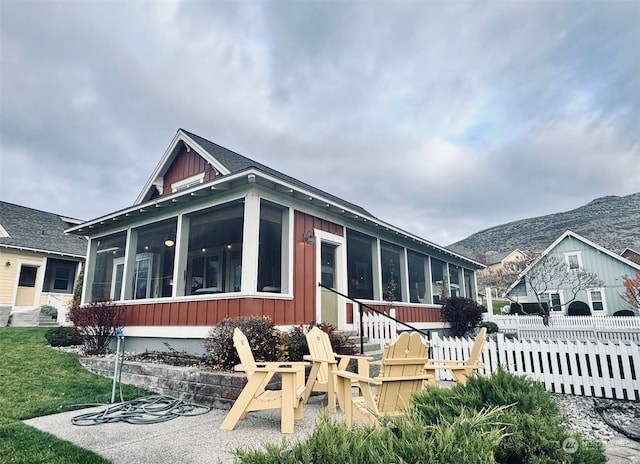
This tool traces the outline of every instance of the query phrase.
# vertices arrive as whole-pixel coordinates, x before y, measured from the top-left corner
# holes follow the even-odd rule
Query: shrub
[[[224,319],[210,330],[204,344],[211,357],[211,362],[215,367],[226,370],[232,370],[240,361],[233,343],[233,332],[236,327],[240,329],[247,338],[254,357],[258,361],[281,361],[286,359],[286,342],[283,346],[283,338],[281,332],[277,330],[270,319],[266,317],[247,316]]]
[[[236,462],[247,464],[283,464],[348,463],[360,464],[379,463],[443,463],[472,464],[493,462],[493,452],[503,434],[503,426],[495,421],[498,411],[487,410],[482,412],[466,411],[458,417],[438,425],[427,427],[413,416],[409,415],[403,418],[390,421],[388,427],[349,427],[343,422],[332,422],[327,415],[322,416],[311,435],[304,441],[280,445],[266,445],[266,450],[236,450]]]
[[[293,327],[288,334],[288,342],[287,346],[288,358],[291,361],[302,361],[304,356],[310,353],[306,339],[306,335],[313,327],[317,327],[327,333],[333,350],[336,354],[351,355],[356,354],[356,346],[350,341],[348,336],[336,333],[336,327],[331,324],[323,322],[318,324],[314,322],[305,326],[301,325]]]
[[[509,310],[509,314],[528,315],[538,315],[542,316],[545,312],[548,313],[548,305],[546,302],[536,303],[538,302],[528,303],[518,303],[512,302]]]
[[[308,330],[302,324],[291,328],[288,333],[287,352],[289,361],[303,361],[305,355],[309,354],[308,344],[305,336]]]
[[[409,463],[432,462],[464,464],[489,463],[520,464],[576,463],[597,464],[606,462],[602,444],[598,442],[585,442],[581,435],[573,435],[568,432],[554,400],[541,384],[500,370],[490,377],[471,377],[465,386],[458,384],[452,388],[430,387],[412,397],[412,405],[403,417],[386,419],[383,427],[349,427],[342,422],[331,422],[327,415],[323,416],[314,431],[305,441],[280,445],[267,445],[266,450],[236,450],[236,458],[239,463],[283,464],[344,462],[357,463],[383,463],[400,462]],[[575,438],[578,443],[577,451],[571,455],[563,450],[563,441],[568,438]]]
[[[124,308],[116,305],[110,300],[96,300],[84,306],[74,307],[70,308],[69,318],[73,323],[76,336],[83,344],[85,353],[89,355],[101,355],[106,353],[109,344],[116,334],[116,328],[124,324]]]
[[[482,320],[482,315],[485,310],[485,308],[478,304],[475,300],[461,297],[451,297],[444,300],[441,310],[441,315],[443,320],[450,323],[453,337],[464,337],[471,333],[478,325]]]
[[[435,424],[457,417],[466,407],[478,411],[488,408],[507,406],[499,414],[498,420],[505,424],[507,434],[495,449],[496,463],[545,463],[550,462],[583,463],[602,463],[606,461],[601,444],[597,442],[586,443],[581,436],[571,434],[567,429],[556,403],[541,383],[531,381],[500,369],[490,377],[473,376],[469,378],[466,386],[457,385],[450,389],[430,388],[414,396],[414,410],[425,424]],[[562,444],[566,438],[575,438],[581,445],[576,453],[570,455],[564,452]]]
[[[574,301],[569,304],[567,311],[567,316],[591,316],[591,310],[587,303],[580,301]]]
[[[56,318],[58,313],[57,308],[54,307],[49,305],[44,305],[40,307],[41,311],[41,314],[52,318]]]
[[[75,334],[73,327],[68,327],[62,326],[60,327],[54,327],[47,330],[44,335],[45,338],[49,344],[54,347],[70,346],[79,344],[80,343]]]
[[[480,328],[485,327],[487,328],[487,332],[488,334],[497,333],[499,332],[499,327],[495,322],[487,321],[486,322],[482,322],[479,326]]]

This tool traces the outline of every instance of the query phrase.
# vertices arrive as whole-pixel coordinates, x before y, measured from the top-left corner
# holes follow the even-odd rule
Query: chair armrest
[[[380,383],[389,382],[405,381],[418,380],[430,380],[434,378],[433,374],[422,374],[420,375],[404,376],[382,377],[378,379],[382,382]]]
[[[358,355],[352,355],[340,354],[334,353],[335,358],[347,358],[351,360],[365,360],[372,361],[374,358],[370,356]]]
[[[267,362],[263,363],[256,363],[256,367],[250,370],[257,372],[267,372],[280,373],[295,372],[304,368],[309,363],[301,362],[294,362],[290,363],[286,362],[282,363],[278,362]],[[243,365],[239,364],[234,367],[234,370],[239,371],[245,371],[247,370]]]
[[[354,380],[360,382],[364,382],[372,384],[379,385],[382,383],[379,379],[375,379],[347,371],[337,370],[333,372],[336,376],[351,380]]]
[[[337,364],[337,362],[335,359],[331,360],[327,359],[319,358],[314,357],[310,355],[305,355],[303,358],[308,361],[315,362],[322,362],[330,364]]]

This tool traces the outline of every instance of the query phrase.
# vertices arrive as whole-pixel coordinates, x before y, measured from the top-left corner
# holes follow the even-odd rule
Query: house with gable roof
[[[638,310],[632,308],[619,296],[624,293],[623,280],[624,275],[633,276],[640,270],[640,265],[621,256],[597,244],[574,232],[567,230],[544,251],[541,256],[559,256],[566,264],[568,272],[584,271],[596,274],[602,282],[602,287],[583,289],[577,296],[576,301],[585,303],[589,308],[592,316],[622,315],[632,311],[638,316]],[[527,275],[533,267],[539,265],[540,258],[526,268],[509,288],[506,293],[512,300],[522,303],[537,302],[536,296],[527,282]],[[551,314],[565,315],[569,314],[566,303],[572,296],[571,288],[555,287],[551,281],[549,288],[543,297],[543,301],[551,308]]]
[[[637,264],[640,264],[640,252],[638,252],[633,249],[627,247],[621,254],[622,257]]]
[[[446,276],[453,294],[477,299],[475,272],[485,266],[374,217],[369,211],[232,151],[180,128],[132,206],[70,228],[67,232],[89,237],[82,302],[108,298],[125,307],[127,346],[152,349],[159,340],[171,339],[174,346],[185,346],[186,341],[205,338],[211,326],[228,317],[255,315],[269,317],[276,325],[284,327],[318,321],[330,323],[341,329],[352,328],[353,298],[384,311],[390,307],[386,297],[391,280],[396,284],[392,297],[398,319],[411,323],[442,326],[438,302]]]
[[[1,325],[5,325],[9,311],[14,313],[33,308],[36,312],[43,304],[57,307],[59,315],[58,322],[64,322],[67,306],[73,296],[74,287],[86,254],[87,242],[82,236],[65,234],[65,229],[80,224],[82,221],[39,210],[5,202],[0,202],[0,307],[4,307]],[[38,325],[37,313],[29,325]]]

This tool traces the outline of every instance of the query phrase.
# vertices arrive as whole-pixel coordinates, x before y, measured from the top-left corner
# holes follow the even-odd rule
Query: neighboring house
[[[247,315],[269,316],[276,325],[284,327],[316,321],[328,322],[341,329],[352,328],[352,301],[318,286],[322,284],[381,309],[389,308],[385,298],[391,279],[397,284],[393,296],[398,318],[407,322],[440,323],[439,299],[444,278],[448,278],[452,294],[477,298],[475,273],[483,265],[384,222],[362,208],[231,151],[180,128],[133,206],[70,228],[67,232],[88,236],[89,242],[82,302],[103,298],[113,298],[126,308],[125,336],[142,348],[171,337],[177,343],[205,336],[211,326],[226,318]]]
[[[501,271],[513,264],[523,261],[527,259],[527,255],[519,249],[508,252],[487,254],[487,268],[480,272],[488,274]]]
[[[637,264],[640,264],[640,253],[630,248],[626,248],[621,254],[622,257]]]
[[[614,315],[620,311],[627,311],[631,309],[627,303],[620,297],[624,292],[622,280],[624,275],[634,276],[640,269],[640,265],[629,260],[594,243],[574,232],[567,230],[543,252],[542,256],[548,255],[561,257],[566,262],[567,272],[578,271],[584,271],[596,274],[602,282],[602,287],[585,289],[579,293],[576,300],[587,304],[591,311],[591,315]],[[529,266],[509,288],[506,292],[510,299],[523,303],[530,302],[537,302],[536,298],[527,282],[527,275],[540,261],[536,260]],[[545,295],[543,301],[547,302],[552,309],[552,314],[567,314],[567,303],[572,294],[569,288],[552,288]]]
[[[87,240],[80,236],[66,234],[64,229],[80,224],[81,221],[42,211],[5,202],[0,202],[0,307],[11,308],[12,312],[19,312],[21,308],[32,307],[38,308],[43,305],[50,305],[58,308],[60,315],[59,322],[66,311],[66,306],[72,298],[75,282],[86,254]]]

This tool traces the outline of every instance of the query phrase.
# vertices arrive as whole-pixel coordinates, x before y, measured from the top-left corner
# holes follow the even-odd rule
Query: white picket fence
[[[381,348],[387,342],[392,343],[398,338],[398,329],[399,325],[393,320],[379,314],[371,312],[364,312],[363,317],[363,335],[368,338],[370,342],[380,344]],[[358,310],[354,308],[353,315],[353,326],[356,331],[360,332],[360,314]],[[389,311],[390,316],[396,319],[396,310],[392,307]]]
[[[509,372],[527,377],[532,380],[542,382],[547,390],[556,393],[640,401],[640,345],[636,343],[615,341],[535,340],[509,339],[500,333],[488,339],[483,352],[484,369],[480,371],[480,375],[488,375],[502,366]],[[447,337],[440,337],[434,333],[430,342],[430,357],[436,359],[465,360],[469,355],[473,340]],[[444,370],[437,370],[438,380],[452,380],[450,374]]]
[[[502,333],[515,333],[519,339],[562,339],[585,340],[610,340],[633,341],[640,344],[640,317],[626,316],[553,316],[549,317],[549,326],[544,326],[541,316],[499,315],[492,315],[486,314],[484,320],[496,323]]]

